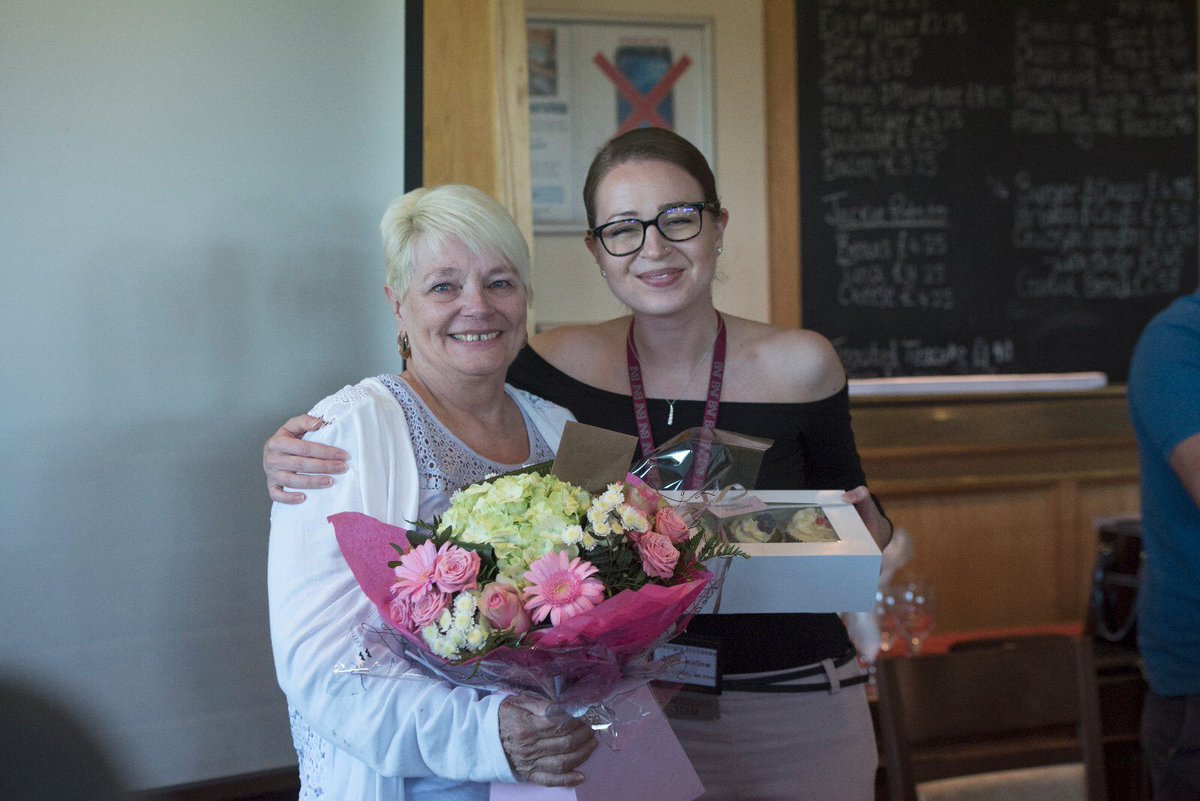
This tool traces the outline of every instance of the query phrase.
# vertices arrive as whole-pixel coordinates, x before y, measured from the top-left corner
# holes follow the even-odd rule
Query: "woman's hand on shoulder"
[[[284,504],[300,504],[307,498],[303,493],[285,491],[285,487],[297,489],[320,489],[332,485],[333,480],[329,475],[345,473],[348,454],[339,448],[304,440],[304,434],[318,430],[326,424],[322,419],[301,414],[286,421],[265,444],[263,450],[263,468],[267,478],[269,495],[273,501]]]

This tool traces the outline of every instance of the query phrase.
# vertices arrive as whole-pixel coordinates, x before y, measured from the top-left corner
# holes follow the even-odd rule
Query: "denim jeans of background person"
[[[1176,300],[1149,323],[1135,350],[1129,377],[1128,399],[1140,457],[1144,570],[1139,599],[1138,639],[1149,689],[1142,719],[1142,742],[1157,801],[1200,799],[1200,295],[1200,291]]]

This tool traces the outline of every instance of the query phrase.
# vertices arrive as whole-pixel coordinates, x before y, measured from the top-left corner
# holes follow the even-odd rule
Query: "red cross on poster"
[[[614,135],[619,135],[640,127],[659,127],[674,130],[673,104],[671,94],[672,88],[692,63],[688,55],[683,55],[676,63],[670,64],[670,50],[665,47],[620,47],[617,52],[617,65],[612,64],[602,53],[597,53],[592,61],[614,85],[620,97],[618,101],[618,129]]]

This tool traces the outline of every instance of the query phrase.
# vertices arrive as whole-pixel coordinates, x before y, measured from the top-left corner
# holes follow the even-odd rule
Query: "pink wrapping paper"
[[[674,586],[647,585],[636,591],[625,591],[553,628],[535,630],[518,646],[503,646],[477,658],[453,664],[430,654],[418,634],[401,630],[395,633],[422,656],[420,661],[446,679],[483,689],[534,692],[569,705],[601,704],[624,675],[626,664],[650,650],[665,634],[673,637],[689,619],[688,611],[713,577],[705,571],[698,571],[696,579]],[[395,574],[386,564],[399,558],[391,543],[410,548],[404,528],[392,526],[367,515],[347,512],[329,516],[340,548],[359,585],[387,621]],[[652,665],[646,678],[655,674]]]

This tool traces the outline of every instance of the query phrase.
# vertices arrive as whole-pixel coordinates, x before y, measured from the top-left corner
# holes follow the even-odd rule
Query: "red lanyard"
[[[634,341],[634,323],[632,319],[627,336],[627,361],[633,407],[643,458],[649,459],[655,448],[649,418],[640,362]],[[717,311],[718,326],[713,348],[708,394],[706,400],[702,425],[704,429],[715,429],[723,380],[726,351],[726,330],[722,315]],[[695,464],[689,480],[689,489],[697,488],[691,484],[705,474],[710,456],[709,447],[700,447],[697,452]]]

